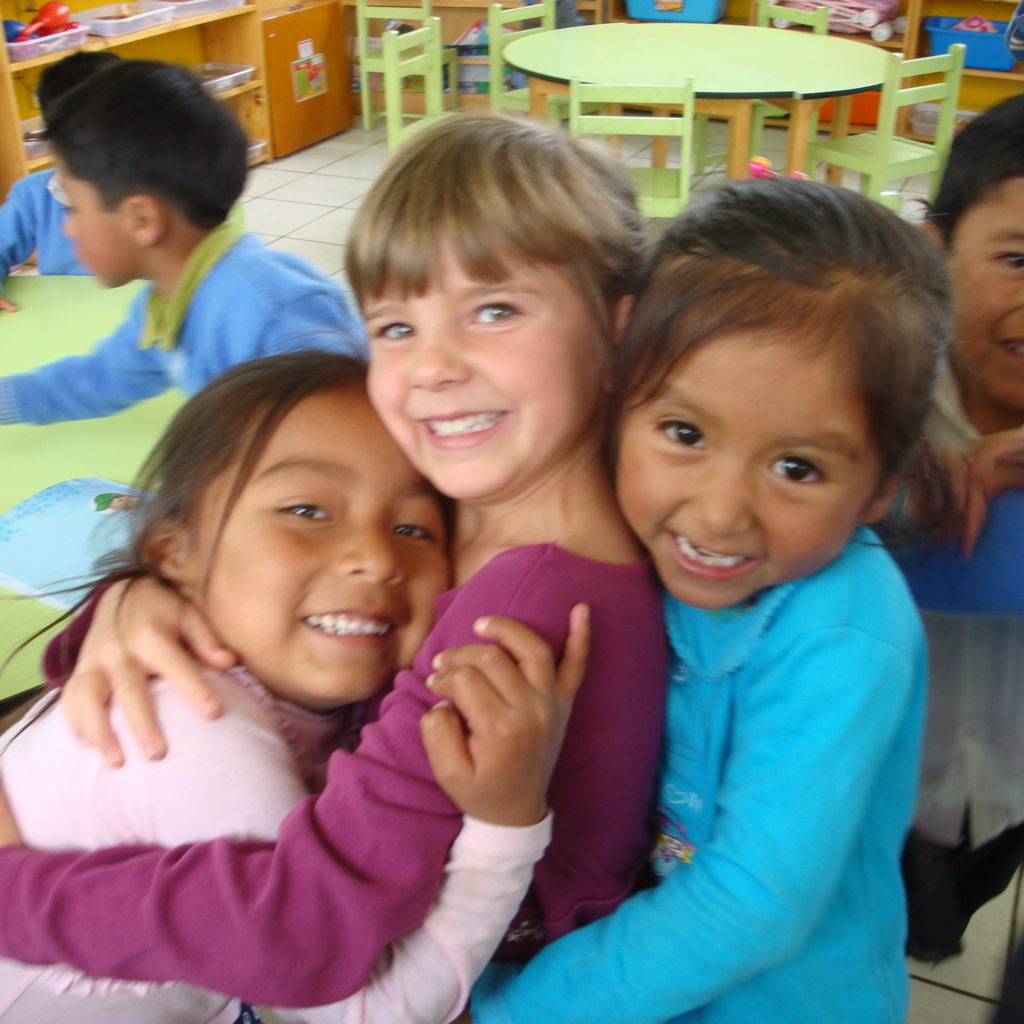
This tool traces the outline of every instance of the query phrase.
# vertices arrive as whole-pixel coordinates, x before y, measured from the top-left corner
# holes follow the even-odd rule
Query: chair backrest
[[[505,69],[503,54],[505,47],[514,40],[540,32],[555,30],[555,0],[541,0],[537,3],[505,9],[499,2],[488,6],[488,50],[490,106],[492,110],[500,110],[514,105],[516,109],[526,109],[523,103],[508,104],[506,100],[507,94],[504,89]],[[530,27],[507,31],[507,26],[534,23]]]
[[[759,0],[756,10],[755,24],[760,27],[769,27],[774,20],[783,23],[777,27],[788,27],[793,24],[810,27],[814,34],[826,34],[828,30],[829,7],[822,5],[810,11],[771,3],[766,0]]]
[[[694,112],[693,78],[689,76],[674,86],[610,85],[584,83],[574,76],[570,81],[569,126],[572,135],[677,137],[680,141],[679,169],[655,168],[634,168],[633,174],[638,190],[638,203],[645,216],[668,217],[680,212],[689,200]],[[626,107],[651,108],[651,113],[626,114],[622,109]]]
[[[953,44],[947,53],[907,60],[898,53],[888,55],[877,122],[877,133],[880,138],[890,139],[896,134],[897,118],[901,109],[920,102],[939,102],[940,108],[934,141],[936,151],[946,152],[951,144],[966,48],[963,44]]]
[[[431,16],[431,0],[421,0],[408,6],[370,4],[365,0],[356,0],[356,24],[359,59],[366,59],[370,54],[370,38],[382,37],[386,22],[392,20],[404,23],[425,23]],[[374,29],[373,22],[382,23]]]
[[[391,30],[384,32],[382,39],[383,72],[388,150],[393,151],[407,135],[443,115],[443,93],[440,18],[430,16],[421,28],[404,34]],[[410,125],[405,124],[406,116],[403,110],[403,81],[412,76],[423,77],[424,115],[416,117]]]

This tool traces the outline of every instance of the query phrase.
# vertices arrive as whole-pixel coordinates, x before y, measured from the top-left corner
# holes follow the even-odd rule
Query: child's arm
[[[1024,59],[1024,0],[1021,1],[1008,22],[1005,32],[1005,39],[1006,45],[1014,59],[1018,61]]]
[[[0,208],[0,289],[8,275],[10,268],[24,262],[37,249],[38,219],[35,213],[36,203],[33,199],[33,184],[24,179],[13,185],[7,200]],[[16,313],[17,307],[0,293],[0,310]]]
[[[565,654],[555,676],[549,647],[534,633],[517,623],[499,619],[481,622],[478,632],[504,645],[473,645],[439,655],[442,666],[431,685],[439,692],[451,692],[465,715],[465,728],[448,705],[442,704],[424,716],[421,726],[432,767],[449,795],[465,813],[482,813],[489,823],[468,816],[449,856],[438,898],[421,928],[396,942],[381,956],[365,989],[343,1002],[296,1013],[296,1017],[311,1024],[436,1024],[453,1019],[468,999],[470,986],[490,959],[529,886],[532,868],[550,839],[550,815],[543,814],[547,787],[564,731],[573,695],[582,678],[587,644],[585,607],[574,609]]]
[[[569,607],[610,573],[541,545],[500,555],[455,593],[412,672],[401,673],[378,721],[365,728],[358,753],[332,756],[325,792],[295,809],[283,825],[276,844],[204,844],[172,851],[134,848],[68,856],[15,849],[0,852],[0,953],[35,962],[65,961],[91,973],[154,980],[180,979],[273,1005],[307,1005],[347,996],[364,984],[377,955],[390,941],[422,924],[462,818],[436,785],[419,738],[419,719],[437,700],[423,684],[433,653],[474,639],[470,629],[482,608],[523,618],[560,650]],[[552,808],[563,826],[537,872],[535,931],[555,935],[622,899],[642,856],[643,825],[660,723],[665,654],[656,640],[657,598],[643,566],[614,567],[615,588],[596,593],[595,674],[588,673],[551,789]],[[626,661],[643,664],[643,686],[624,686]],[[132,930],[119,925],[126,904],[134,907]],[[289,971],[278,971],[281,947],[289,949]]]
[[[41,424],[111,415],[142,400],[162,393],[169,385],[163,355],[153,349],[140,349],[137,345],[149,290],[145,289],[134,301],[126,319],[113,334],[103,340],[88,354],[69,356],[28,372],[0,378],[0,423],[26,423]]]
[[[636,894],[611,915],[555,942],[524,966],[492,964],[475,990],[472,1003],[474,1024],[655,1024],[699,1008],[758,972],[791,957],[818,926],[834,892],[875,783],[877,769],[896,741],[909,742],[908,763],[916,757],[917,743],[897,734],[900,722],[919,711],[922,670],[907,653],[856,630],[809,631],[796,638],[788,655],[772,662],[735,708],[730,757],[718,789],[714,837],[656,887]],[[914,778],[905,779],[908,799]]]

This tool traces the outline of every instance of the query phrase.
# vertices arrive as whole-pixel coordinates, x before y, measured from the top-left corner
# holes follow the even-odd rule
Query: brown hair
[[[610,337],[609,312],[616,300],[634,292],[646,249],[646,234],[626,167],[607,149],[530,119],[498,114],[478,113],[452,116],[414,135],[394,156],[361,205],[347,247],[347,275],[361,305],[391,290],[420,295],[433,285],[439,248],[446,245],[469,274],[485,282],[499,281],[507,275],[507,259],[562,267],[592,305],[605,337]]]
[[[907,468],[919,448],[923,421],[930,404],[938,366],[948,338],[950,299],[941,253],[920,231],[877,203],[849,189],[810,182],[779,179],[732,183],[698,201],[668,227],[641,288],[619,357],[620,404],[628,410],[654,398],[681,357],[716,339],[746,331],[762,332],[766,344],[799,342],[819,351],[841,351],[861,393],[885,479]]]

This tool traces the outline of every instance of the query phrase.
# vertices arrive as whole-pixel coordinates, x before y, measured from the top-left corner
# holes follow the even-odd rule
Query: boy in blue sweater
[[[226,219],[242,191],[246,173],[246,136],[230,112],[206,93],[198,79],[186,70],[158,62],[121,60],[102,70],[68,94],[54,110],[47,128],[69,206],[65,229],[83,263],[109,288],[143,277],[150,282],[133,303],[126,320],[87,355],[70,356],[27,373],[0,378],[0,423],[45,423],[110,415],[175,385],[189,395],[230,366],[257,357],[314,347],[359,354],[365,345],[362,326],[350,310],[339,286],[294,256],[265,249],[256,239],[238,232]]]
[[[0,311],[17,312],[17,307],[2,294],[2,286],[10,268],[25,261],[35,252],[39,272],[43,274],[86,275],[90,272],[76,258],[72,244],[62,231],[67,209],[55,169],[49,168],[26,176],[13,185],[6,201],[0,209]],[[58,99],[102,68],[120,58],[110,51],[82,51],[73,54],[47,67],[40,76],[36,93],[42,118],[46,125]]]

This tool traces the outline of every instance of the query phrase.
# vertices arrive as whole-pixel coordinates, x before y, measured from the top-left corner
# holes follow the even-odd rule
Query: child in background
[[[410,461],[455,503],[454,588],[439,600],[437,623],[409,672],[403,672],[353,755],[336,754],[324,792],[286,818],[276,845],[194,846],[180,859],[161,850],[111,850],[81,856],[0,850],[0,950],[20,959],[68,962],[92,972],[150,979],[183,979],[273,1005],[308,1005],[336,999],[361,985],[381,948],[422,921],[461,818],[434,780],[419,738],[419,718],[438,701],[427,681],[441,652],[477,639],[473,627],[481,615],[507,615],[534,629],[556,652],[562,648],[569,609],[588,602],[595,638],[548,796],[555,823],[553,839],[501,953],[522,960],[542,944],[612,910],[631,891],[648,845],[646,825],[664,705],[666,666],[660,604],[653,574],[620,514],[606,467],[603,432],[613,345],[629,307],[646,243],[626,169],[608,152],[526,119],[481,115],[450,117],[416,135],[394,158],[362,204],[348,250],[348,272],[369,324],[371,400]],[[146,597],[139,589],[112,630],[116,648],[122,632],[149,636],[152,626],[132,630],[129,605]],[[34,911],[40,885],[48,892],[46,920]],[[163,628],[177,638],[178,609]],[[132,925],[122,921],[126,901],[134,907]]]
[[[367,704],[413,656],[431,628],[435,598],[448,584],[446,528],[441,499],[400,453],[368,403],[364,364],[344,356],[312,351],[254,361],[227,372],[184,406],[151,456],[140,482],[150,496],[136,512],[135,540],[119,575],[147,572],[193,598],[246,666],[206,676],[230,713],[214,723],[193,715],[167,684],[157,680],[152,690],[171,743],[169,758],[153,763],[132,747],[124,770],[113,771],[76,739],[53,690],[0,740],[0,774],[25,841],[47,849],[88,848],[119,842],[179,843],[221,835],[242,839],[271,837],[291,807],[322,785],[327,756],[339,746],[351,749]],[[469,817],[452,851],[442,895],[423,928],[395,944],[358,997],[317,1012],[311,1019],[340,1023],[395,1020],[437,1022],[457,1013],[521,900],[549,832],[544,810],[548,737],[525,716],[506,713],[500,731],[476,729],[488,756],[467,754],[474,772],[457,783],[491,825]],[[149,985],[91,978],[64,967],[40,968],[0,960],[0,1019],[8,1024],[36,1024],[54,1020],[175,1022],[234,1021],[239,1001],[183,984]],[[518,768],[516,793],[493,781]],[[520,696],[508,688],[500,692],[514,704]]]
[[[0,378],[0,423],[44,423],[109,415],[175,385],[189,395],[233,364],[260,356],[311,348],[355,352],[363,347],[363,332],[338,286],[296,257],[265,249],[256,238],[239,234],[226,218],[242,191],[246,173],[246,137],[234,117],[185,69],[150,61],[120,60],[101,70],[73,90],[49,117],[48,134],[69,206],[66,229],[82,262],[110,288],[142,277],[152,282],[133,302],[126,321],[89,354],[71,356],[26,373]]]
[[[654,888],[634,896],[613,914],[554,943],[521,969],[492,964],[473,993],[475,1024],[700,1022],[704,1024],[904,1024],[909,997],[902,950],[906,923],[898,858],[913,808],[925,689],[925,647],[917,615],[900,573],[867,525],[880,519],[915,450],[930,398],[948,311],[941,261],[918,230],[853,191],[807,182],[764,180],[730,184],[696,203],[668,227],[636,302],[618,366],[622,406],[618,453],[618,493],[628,521],[651,553],[665,589],[665,616],[674,657],[661,768]]]
[[[35,252],[38,269],[41,274],[84,275],[91,273],[76,258],[72,245],[63,230],[67,207],[55,169],[49,168],[29,175],[14,184],[0,212],[0,311],[17,312],[17,307],[2,295],[2,285],[10,268],[25,261]],[[119,58],[110,51],[80,51],[72,54],[46,67],[40,76],[37,89],[37,100],[44,125],[48,125],[56,103],[62,96],[96,72]]]
[[[963,542],[934,538],[900,558],[925,620],[931,651],[929,705],[919,800],[905,861],[911,927],[908,952],[932,962],[960,952],[963,933],[976,909],[1005,889],[1024,858],[1024,704],[1024,587],[1020,569],[1024,559],[1024,276],[1024,95],[1005,100],[969,123],[956,138],[935,200],[924,225],[945,256],[953,292],[954,308],[950,368],[942,377],[928,436],[951,470],[964,506]]]

